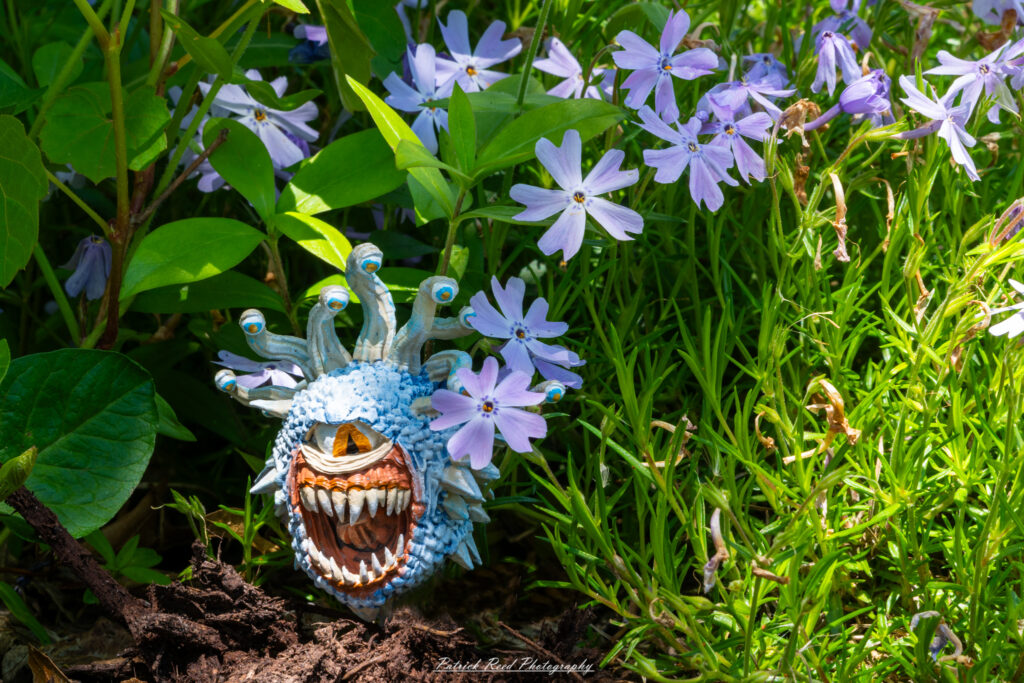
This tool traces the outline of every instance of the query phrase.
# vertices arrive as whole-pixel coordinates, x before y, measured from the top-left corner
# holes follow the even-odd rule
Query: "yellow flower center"
[[[493,412],[495,406],[494,406],[493,402],[489,401],[484,401],[481,408],[485,413],[489,413]]]
[[[584,194],[580,191],[576,191],[572,197],[574,201],[580,204],[584,203],[586,198]]]
[[[467,66],[465,70],[466,72],[469,76],[473,76],[477,75],[478,72],[475,68],[471,66]]]
[[[261,122],[265,121],[267,118],[266,112],[260,109],[256,109],[254,113],[254,117],[256,121]]]

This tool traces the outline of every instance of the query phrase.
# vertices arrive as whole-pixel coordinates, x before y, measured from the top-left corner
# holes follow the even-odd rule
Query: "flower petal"
[[[586,195],[597,195],[621,189],[634,184],[638,181],[639,174],[637,169],[625,170],[618,170],[626,154],[621,150],[609,150],[597,163],[583,181],[583,187]]]
[[[535,221],[542,220],[564,209],[571,199],[571,195],[564,190],[547,189],[523,184],[515,184],[510,191],[510,197],[514,200],[525,205],[526,209],[513,218],[525,221]]]
[[[659,51],[632,31],[624,30],[616,35],[615,41],[625,49],[612,54],[613,61],[620,69],[634,70],[649,67],[656,67],[660,58]]]
[[[473,469],[481,469],[487,465],[493,456],[495,423],[493,419],[478,417],[470,421],[451,437],[447,443],[447,448],[450,455],[454,460],[460,460],[468,455]]]
[[[663,31],[660,37],[660,50],[663,55],[672,55],[687,33],[690,23],[690,19],[687,13],[683,10],[678,10],[676,13],[670,12]]]
[[[492,276],[491,284],[493,293],[499,308],[507,320],[514,324],[523,320],[523,301],[525,294],[525,282],[517,277],[511,277],[503,289],[497,277]]]
[[[568,331],[568,324],[563,322],[555,322],[546,320],[549,309],[549,303],[543,298],[538,298],[532,302],[525,316],[524,321],[533,336],[543,338],[560,336],[564,334]]]
[[[546,422],[541,415],[514,408],[501,407],[495,414],[493,421],[509,446],[512,450],[521,453],[531,451],[529,439],[543,437],[547,434]],[[541,400],[537,403],[544,400],[544,394],[537,394]]]
[[[636,211],[601,198],[592,198],[588,203],[587,212],[610,234],[617,240],[628,240],[632,239],[627,233],[639,234],[643,228],[643,219]]]
[[[469,41],[468,25],[466,16],[461,10],[451,10],[447,16],[447,24],[437,21],[444,41],[451,56],[458,58],[468,58],[472,56],[472,51]]]
[[[479,400],[445,389],[440,389],[431,394],[431,404],[434,409],[439,411],[443,414],[430,423],[430,430],[439,431],[467,422],[479,413]]]
[[[564,132],[561,148],[557,147],[548,139],[542,138],[536,143],[535,150],[537,157],[559,186],[565,190],[572,191],[578,188],[582,181],[581,164],[581,139],[578,131],[574,129],[569,129]]]
[[[507,339],[512,336],[511,323],[490,304],[484,292],[478,292],[471,297],[470,302],[475,315],[469,318],[469,323],[472,327],[485,336],[495,338]]]
[[[538,246],[545,255],[551,255],[560,250],[563,252],[563,260],[568,260],[578,252],[581,245],[585,228],[585,219],[586,215],[584,211],[574,211],[570,208],[565,210],[548,230],[542,236],[538,242]]]

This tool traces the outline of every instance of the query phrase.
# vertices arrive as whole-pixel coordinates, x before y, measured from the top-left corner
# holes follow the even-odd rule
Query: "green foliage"
[[[39,456],[25,485],[54,512],[74,537],[84,536],[107,522],[127,499],[139,481],[153,451],[158,417],[153,381],[146,371],[122,355],[108,352],[68,349],[16,358],[0,386],[0,461],[5,463],[35,445]]]
[[[38,456],[37,449],[33,446],[23,453],[3,463],[0,467],[0,502],[4,501],[15,491],[22,487],[28,478],[34,466]]]
[[[59,164],[71,163],[76,171],[96,182],[116,174],[114,132],[109,85],[103,81],[72,86],[54,101],[41,132],[42,149],[50,160]],[[126,95],[125,119],[129,165],[132,170],[140,170],[150,164],[167,146],[164,128],[171,118],[166,101],[144,87]]]
[[[288,212],[274,217],[273,225],[307,251],[340,270],[345,271],[347,258],[353,247],[344,235],[331,225],[315,217],[295,212]]]
[[[141,243],[125,275],[122,291],[122,299],[146,290],[169,285],[195,282],[221,273],[235,266],[251,253],[265,237],[262,233],[234,219],[218,218],[192,218],[167,224],[147,236]]]
[[[274,170],[270,156],[265,146],[255,134],[236,120],[211,118],[204,127],[204,145],[209,148],[217,138],[221,130],[227,130],[227,138],[209,157],[210,163],[225,180],[252,204],[258,214],[265,222],[274,214],[275,199]]]
[[[166,10],[161,10],[160,14],[169,29],[174,31],[179,42],[186,51],[204,71],[226,79],[231,77],[233,68],[231,58],[224,46],[216,39],[203,36],[181,18]]]
[[[122,577],[138,583],[167,585],[172,581],[166,574],[151,568],[160,563],[162,558],[157,552],[149,548],[139,547],[139,539],[137,535],[131,537],[116,553],[108,540],[101,531],[97,530],[88,535],[85,539],[100,555],[103,560],[103,565],[115,578]],[[87,595],[85,602],[96,602],[94,597]]]
[[[0,581],[0,600],[11,614],[31,631],[41,644],[46,645],[50,644],[52,640],[46,630],[20,596],[10,584]]]
[[[330,49],[332,70],[336,87],[344,107],[351,111],[360,111],[365,109],[365,100],[352,85],[353,81],[360,84],[368,83],[371,75],[371,61],[375,53],[369,41],[360,28],[349,4],[346,0],[317,0],[316,3],[324,22],[328,35]]]
[[[228,308],[257,308],[285,312],[285,307],[279,294],[269,287],[253,278],[232,270],[227,270],[217,275],[191,283],[154,288],[140,293],[132,301],[131,310],[146,313],[199,313]]]
[[[16,118],[0,115],[0,194],[5,198],[0,207],[0,281],[0,287],[6,287],[14,278],[16,272],[26,265],[30,258],[37,239],[39,222],[38,213],[38,202],[46,194],[48,185],[38,148],[26,137],[23,125]]]
[[[366,130],[339,139],[328,145],[303,164],[283,190],[277,204],[277,210],[282,213],[293,211],[313,215],[362,203],[371,200],[394,190],[405,181],[406,174],[395,168],[391,151],[378,131]]]
[[[62,41],[45,44],[33,53],[32,62],[33,71],[37,82],[40,87],[48,86],[55,81],[60,71],[72,58],[74,48]],[[73,81],[82,73],[83,67],[80,61],[71,61],[72,67],[68,80]]]

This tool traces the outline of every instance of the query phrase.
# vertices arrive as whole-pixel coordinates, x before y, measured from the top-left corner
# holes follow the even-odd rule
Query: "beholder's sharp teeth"
[[[331,501],[339,523],[345,521],[346,497],[345,492],[340,490],[334,490],[331,494]]]
[[[331,495],[328,490],[321,488],[317,488],[316,491],[317,501],[323,513],[332,518],[335,514],[331,500]]]
[[[402,498],[401,510],[403,511],[409,507],[411,500],[412,496],[412,492],[409,490],[404,490]]]
[[[335,559],[330,557],[330,563],[331,573],[336,581],[344,583],[344,579],[343,574]]]
[[[310,512],[317,512],[316,494],[313,488],[309,486],[304,486],[300,488],[300,499],[303,506]]]
[[[345,567],[341,567],[342,575],[344,583],[348,585],[355,586],[359,585],[359,577]]]
[[[366,495],[366,491],[358,488],[353,488],[348,492],[349,512],[349,519],[351,524],[357,523],[362,512]]]
[[[386,493],[386,514],[389,516],[395,514],[396,508],[398,488],[389,488]]]
[[[379,577],[383,575],[384,570],[376,554],[372,552],[371,557],[371,563],[372,567],[375,577]]]
[[[401,557],[406,553],[404,548],[405,544],[404,534],[400,534],[396,546],[396,556]]]
[[[329,577],[332,573],[330,559],[323,552],[318,550],[316,557],[317,563],[320,567],[323,573]]]
[[[359,574],[360,580],[364,583],[368,583],[370,579],[367,569],[366,564],[364,560],[360,560]]]
[[[375,516],[378,509],[384,501],[384,490],[376,488],[371,488],[366,491],[366,496],[365,500],[368,510],[368,514],[371,518]]]
[[[385,566],[390,568],[392,565],[396,563],[396,559],[394,555],[389,548],[385,547],[384,552]]]

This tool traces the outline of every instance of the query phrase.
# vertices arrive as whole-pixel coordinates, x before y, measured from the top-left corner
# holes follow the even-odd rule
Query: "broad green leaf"
[[[301,0],[273,0],[273,2],[294,12],[302,14],[309,14],[309,9],[305,6]],[[267,0],[263,0],[265,4]]]
[[[371,76],[371,61],[375,54],[372,46],[360,29],[346,0],[317,0],[317,4],[326,27],[331,55],[332,71],[344,108],[350,111],[360,111],[364,109],[363,103],[350,86],[352,80],[362,84],[367,83]]]
[[[406,259],[418,257],[439,252],[436,247],[426,244],[410,236],[398,231],[385,229],[371,232],[366,241],[371,242],[381,248],[382,252],[391,260],[400,261]]]
[[[245,78],[236,79],[232,82],[241,83],[253,98],[270,109],[282,111],[292,111],[322,94],[322,90],[314,89],[307,89],[282,97],[278,96],[271,84],[264,81]]]
[[[65,42],[59,41],[44,45],[35,51],[32,58],[32,66],[38,85],[44,87],[51,84],[72,56],[73,48]],[[67,82],[72,82],[81,74],[83,67],[81,61],[76,60],[73,64],[70,78]]]
[[[386,2],[358,2],[353,4],[354,14],[359,26],[377,54],[372,61],[373,72],[383,79],[393,72],[401,72],[401,62],[406,46],[406,37],[395,6]],[[414,21],[417,10],[403,8],[403,11],[411,12]]]
[[[192,58],[200,69],[207,73],[215,74],[225,79],[229,79],[232,74],[233,65],[231,57],[223,44],[216,39],[203,36],[178,16],[166,10],[160,10],[161,15],[169,28],[175,32],[178,42]]]
[[[194,282],[214,276],[235,266],[251,253],[264,238],[264,234],[237,220],[222,218],[205,217],[185,219],[167,224],[147,235],[132,258],[123,281],[121,299],[124,300],[139,292],[169,285]]]
[[[392,150],[396,150],[400,139],[416,144],[421,144],[415,134],[399,115],[371,91],[360,83],[349,77],[348,83],[362,100],[382,135]],[[455,199],[451,190],[441,174],[436,168],[410,168],[409,173],[435,201],[447,217],[453,216]]]
[[[0,501],[4,501],[15,491],[23,486],[31,473],[38,456],[38,452],[35,446],[31,446],[23,453],[5,462],[0,465]]]
[[[268,35],[262,31],[257,31],[252,37],[248,47],[237,64],[244,70],[252,68],[261,69],[269,67],[295,67],[289,63],[289,54],[296,45],[296,40],[290,33],[274,32]],[[233,41],[229,41],[226,45],[230,48]]]
[[[155,396],[158,415],[158,422],[156,428],[158,434],[179,440],[192,442],[196,441],[196,437],[185,427],[179,421],[173,409],[167,401],[157,393]]]
[[[213,167],[229,184],[246,198],[265,222],[274,214],[275,195],[274,172],[271,158],[263,142],[251,131],[239,122],[228,119],[211,118],[205,125],[203,135],[204,146],[208,148],[213,144],[222,129],[228,130],[227,139],[210,155],[209,160]]]
[[[458,169],[442,161],[433,155],[420,143],[413,143],[406,140],[400,140],[394,152],[395,165],[398,169],[405,170],[416,168],[437,168],[447,170],[449,174],[462,180],[469,181],[469,177],[465,175]]]
[[[43,150],[51,161],[58,164],[70,163],[74,169],[96,183],[116,174],[113,128],[109,87],[105,82],[74,85],[54,101],[40,135]],[[125,102],[127,143],[130,169],[139,170],[153,161],[166,147],[164,128],[171,118],[165,100],[147,88],[143,88],[128,95]]]
[[[33,89],[29,88],[19,74],[0,58],[0,114],[18,114],[29,106],[44,93],[43,89]]]
[[[0,581],[0,600],[14,617],[24,625],[29,628],[39,641],[44,645],[52,642],[47,632],[20,596],[10,584]]]
[[[352,249],[350,242],[340,231],[320,219],[297,212],[289,212],[275,216],[273,222],[276,228],[314,255],[344,272],[347,258]]]
[[[8,461],[34,444],[40,453],[25,486],[55,513],[73,537],[82,537],[109,521],[126,501],[141,478],[154,447],[157,419],[154,384],[148,373],[127,357],[113,352],[76,349],[67,349],[17,358],[0,387],[0,462]]]
[[[365,202],[394,190],[405,181],[406,173],[396,170],[392,151],[377,130],[370,129],[346,136],[333,142],[300,167],[282,193],[277,205],[278,212],[296,211],[312,215]]]
[[[47,194],[48,182],[39,150],[28,138],[21,122],[16,117],[0,116],[0,196],[3,200],[0,204],[0,290],[11,283],[17,271],[24,267],[29,260],[38,237],[39,212],[39,201]]]
[[[448,129],[454,149],[458,168],[468,175],[473,168],[476,154],[476,127],[472,109],[469,100],[458,84],[456,83],[451,97],[448,111],[449,115],[449,124]]]
[[[2,381],[8,369],[11,358],[10,349],[6,339],[0,339],[0,381]]]
[[[603,101],[591,99],[579,99],[556,102],[524,113],[497,132],[479,154],[474,175],[480,177],[495,171],[533,158],[536,142],[545,137],[556,145],[561,145],[564,132],[569,129],[576,129],[584,142],[620,121],[624,116],[621,109]]]
[[[187,284],[162,287],[140,293],[132,302],[130,310],[139,312],[164,314],[183,313],[197,313],[230,308],[258,308],[286,312],[281,296],[271,288],[255,279],[232,270],[228,270],[212,277]]]

